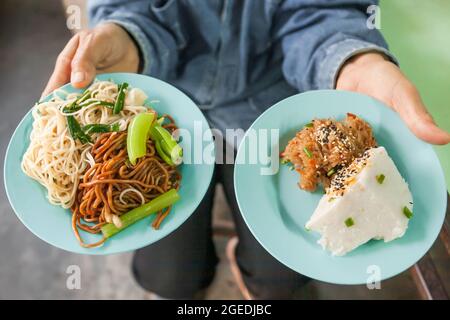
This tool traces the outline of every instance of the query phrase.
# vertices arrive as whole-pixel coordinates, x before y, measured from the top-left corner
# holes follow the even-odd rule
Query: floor
[[[129,269],[131,254],[124,254],[102,257],[76,255],[52,247],[37,238],[20,223],[9,206],[2,182],[0,190],[0,299],[147,299],[152,296],[143,290],[134,282]],[[39,97],[52,69],[56,56],[70,36],[65,26],[65,20],[62,7],[55,0],[23,0],[19,1],[4,0],[0,1],[0,42],[2,47],[0,51],[0,94],[2,101],[0,119],[0,152],[4,154],[9,139],[17,123]],[[383,282],[381,290],[369,290],[364,286],[339,286],[313,281],[301,291],[298,299],[415,299],[419,298],[409,273],[405,272],[394,278]],[[217,235],[214,239],[221,262],[218,267],[216,277],[206,296],[207,299],[241,299],[242,297],[234,282],[224,251],[227,239]],[[446,282],[450,283],[448,255],[447,257],[438,241],[433,248],[432,253],[439,263],[440,270]],[[81,273],[81,290],[68,290],[66,284],[68,277],[67,268],[72,265],[80,266]],[[218,192],[214,214],[216,220],[229,219],[229,210],[221,192]]]

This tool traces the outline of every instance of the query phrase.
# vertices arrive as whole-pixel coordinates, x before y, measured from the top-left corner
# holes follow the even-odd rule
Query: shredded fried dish
[[[346,117],[343,121],[338,121],[331,119],[315,119],[296,134],[294,138],[290,140],[281,156],[284,163],[289,162],[293,165],[293,167],[300,175],[299,188],[310,191],[316,190],[318,183],[325,188],[329,188],[331,177],[341,169],[349,165],[354,159],[362,156],[365,150],[377,146],[377,143],[372,133],[372,130],[369,124],[354,114],[348,113]]]

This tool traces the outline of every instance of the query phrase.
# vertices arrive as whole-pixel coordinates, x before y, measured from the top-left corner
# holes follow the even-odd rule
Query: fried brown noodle
[[[71,208],[72,212],[72,228],[80,244],[84,247],[95,247],[101,245],[105,240],[104,238],[96,243],[88,244],[84,243],[80,236],[79,229],[96,234],[101,232],[101,227],[107,223],[121,224],[118,217],[134,208],[138,207],[173,188],[179,189],[181,177],[175,166],[171,166],[164,162],[157,154],[154,143],[150,138],[147,142],[147,152],[145,156],[138,159],[134,166],[129,162],[126,148],[127,132],[111,132],[102,134],[91,148],[91,153],[96,163],[92,166],[88,166],[78,186],[75,202]],[[170,211],[170,207],[160,211],[151,226],[157,230]],[[166,126],[168,130],[176,128],[171,118],[171,123]]]

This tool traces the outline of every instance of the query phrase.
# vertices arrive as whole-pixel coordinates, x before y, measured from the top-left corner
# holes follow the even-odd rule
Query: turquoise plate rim
[[[161,232],[156,238],[149,241],[144,239],[142,242],[127,246],[114,249],[114,244],[110,245],[106,248],[103,246],[96,248],[84,248],[80,246],[74,249],[70,248],[63,244],[64,240],[59,243],[50,240],[38,230],[36,230],[25,221],[21,213],[19,213],[15,205],[11,199],[11,191],[9,186],[7,169],[13,141],[21,128],[31,115],[32,108],[30,108],[20,121],[11,136],[6,149],[3,168],[5,192],[7,196],[9,203],[19,221],[38,238],[47,243],[55,247],[63,250],[69,252],[86,255],[110,255],[133,251],[157,242],[169,235],[185,223],[194,212],[202,200],[207,191],[213,175],[215,160],[215,145],[210,149],[214,159],[214,163],[201,163],[208,169],[204,177],[206,182],[202,184],[201,190],[198,194],[195,206],[189,214],[185,214],[171,230],[164,229],[164,225],[158,232]],[[115,72],[111,73],[105,73],[96,75],[96,79],[101,80],[112,80],[116,82],[122,77],[130,77],[138,82],[147,79],[168,87],[181,96],[188,102],[194,106],[194,111],[202,123],[203,129],[209,132],[204,138],[207,143],[213,140],[209,124],[201,111],[195,102],[182,91],[169,83],[153,77],[140,74],[121,72]],[[67,90],[71,92],[81,91],[72,87],[69,82],[58,89]],[[148,219],[148,217],[140,221],[134,226],[130,226],[127,230],[131,230]],[[52,97],[53,92],[41,100],[46,101]],[[58,210],[65,211],[70,210],[57,206]],[[37,182],[28,177],[26,177],[30,182],[38,184]],[[174,208],[181,203],[182,199],[174,204]],[[29,137],[27,137],[26,146],[29,144]],[[147,94],[149,90],[142,88]],[[67,237],[74,237],[71,233]],[[197,164],[189,164],[194,167]],[[112,237],[109,241],[115,240]],[[40,184],[39,188],[44,188]],[[46,197],[44,201],[48,201]],[[186,164],[181,165],[186,167]],[[121,234],[125,233],[124,230]],[[114,237],[121,235],[119,234]]]
[[[365,274],[364,278],[360,276],[348,277],[341,278],[334,276],[330,276],[318,275],[313,272],[305,272],[304,268],[299,265],[294,265],[278,252],[274,248],[270,243],[265,240],[264,235],[259,233],[258,227],[254,225],[249,215],[245,213],[244,205],[245,199],[241,194],[243,193],[240,187],[240,175],[245,166],[240,164],[245,152],[243,149],[244,143],[248,137],[248,129],[241,141],[236,157],[236,164],[234,172],[234,186],[236,195],[236,199],[242,216],[246,224],[253,235],[266,251],[281,263],[287,267],[299,273],[311,278],[328,283],[343,285],[355,285],[366,284],[369,274]],[[439,184],[440,193],[436,196],[440,201],[440,212],[432,213],[440,216],[434,227],[434,231],[433,236],[427,239],[427,243],[423,251],[417,254],[411,261],[396,269],[381,273],[380,281],[391,278],[406,270],[423,257],[428,251],[434,243],[438,236],[445,219],[447,198],[447,189],[444,177],[444,173],[436,153],[432,146],[420,140],[414,136],[418,142],[426,145],[434,159],[439,164],[435,172],[436,180]],[[313,90],[291,96],[284,99],[276,103],[264,111],[252,124],[249,129],[255,129],[261,121],[275,110],[290,100],[296,99],[300,96],[303,97],[313,95],[353,95],[357,97],[366,99],[379,107],[384,108],[387,113],[399,118],[398,114],[391,109],[372,97],[357,93],[343,90]],[[325,252],[319,245],[315,243],[317,250]],[[327,253],[331,259],[339,259],[343,257],[333,257]],[[309,119],[301,119],[306,123]],[[279,146],[281,151],[283,146]],[[305,261],[309,257],[304,257]],[[385,243],[382,245],[390,245]],[[266,125],[261,128],[266,128]],[[277,175],[281,174],[278,171]],[[296,251],[294,246],[293,251]],[[284,169],[280,168],[280,171]]]

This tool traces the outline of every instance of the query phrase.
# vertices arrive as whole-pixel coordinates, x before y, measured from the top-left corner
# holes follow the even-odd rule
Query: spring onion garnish
[[[81,96],[77,99],[77,104],[80,104],[91,97],[91,93],[90,90],[85,90]]]
[[[67,116],[67,122],[69,130],[70,133],[74,140],[79,139],[80,142],[84,144],[91,142],[91,140],[89,136],[81,129],[80,125],[76,119],[72,116]]]
[[[311,230],[305,226],[305,231],[310,232]]]
[[[109,131],[115,131],[116,131],[116,132],[120,130],[120,126],[119,123],[115,123],[111,125],[110,124],[110,128],[111,130]]]
[[[310,128],[313,127],[313,123],[309,123],[304,126]]]
[[[303,150],[307,156],[308,158],[312,158],[312,155],[310,151],[305,147],[304,146]]]
[[[345,220],[345,225],[348,227],[350,227],[354,225],[354,220],[350,217]]]
[[[82,129],[86,134],[97,133],[104,133],[108,132],[119,131],[119,125],[120,124],[116,123],[111,125],[103,124],[91,124],[85,125]]]
[[[85,144],[91,141],[90,137],[83,131],[75,117],[70,115],[65,118],[67,118],[67,123],[69,131],[71,135],[74,140],[78,139],[81,143]],[[81,108],[78,104],[90,98],[91,94],[90,90],[85,90],[81,96],[67,106],[64,107],[62,111],[65,113],[71,113],[80,110]]]
[[[379,174],[381,175],[377,175],[376,178],[377,182],[380,184],[382,184],[385,179],[385,175],[383,174]]]
[[[118,114],[123,109],[125,100],[125,96],[126,90],[128,86],[128,83],[124,82],[119,86],[118,93],[114,106],[113,110],[113,114]]]
[[[109,238],[119,232],[126,228],[137,221],[146,217],[163,209],[172,205],[180,199],[180,197],[176,189],[171,189],[163,194],[140,206],[120,216],[122,226],[119,228],[112,223],[108,223],[101,227],[101,230],[105,238]]]
[[[288,169],[291,171],[293,171],[295,168],[294,164],[291,163],[288,159],[284,158],[282,158],[281,163],[283,165],[287,165]]]
[[[413,214],[409,208],[405,206],[404,208],[403,206],[403,214],[409,219],[411,219],[413,215]]]
[[[74,101],[68,105],[66,106],[62,109],[63,113],[72,113],[77,111],[81,109],[82,108],[78,103],[79,99],[80,99],[85,95],[83,94],[82,96]]]
[[[335,200],[335,197],[330,197],[328,200],[328,202],[331,202]]]
[[[96,100],[92,101],[86,102],[79,104],[80,109],[88,105],[91,105],[104,106],[112,109],[114,107],[114,103],[112,102],[105,101],[99,100]]]
[[[327,172],[327,176],[329,177],[333,175],[336,171],[336,170],[337,169],[333,168],[331,169]]]
[[[63,110],[64,113],[70,113],[75,112],[81,109],[83,107],[79,105],[84,101],[90,98],[91,94],[90,90],[87,90],[83,92],[82,95],[75,100],[67,106],[64,107]]]

